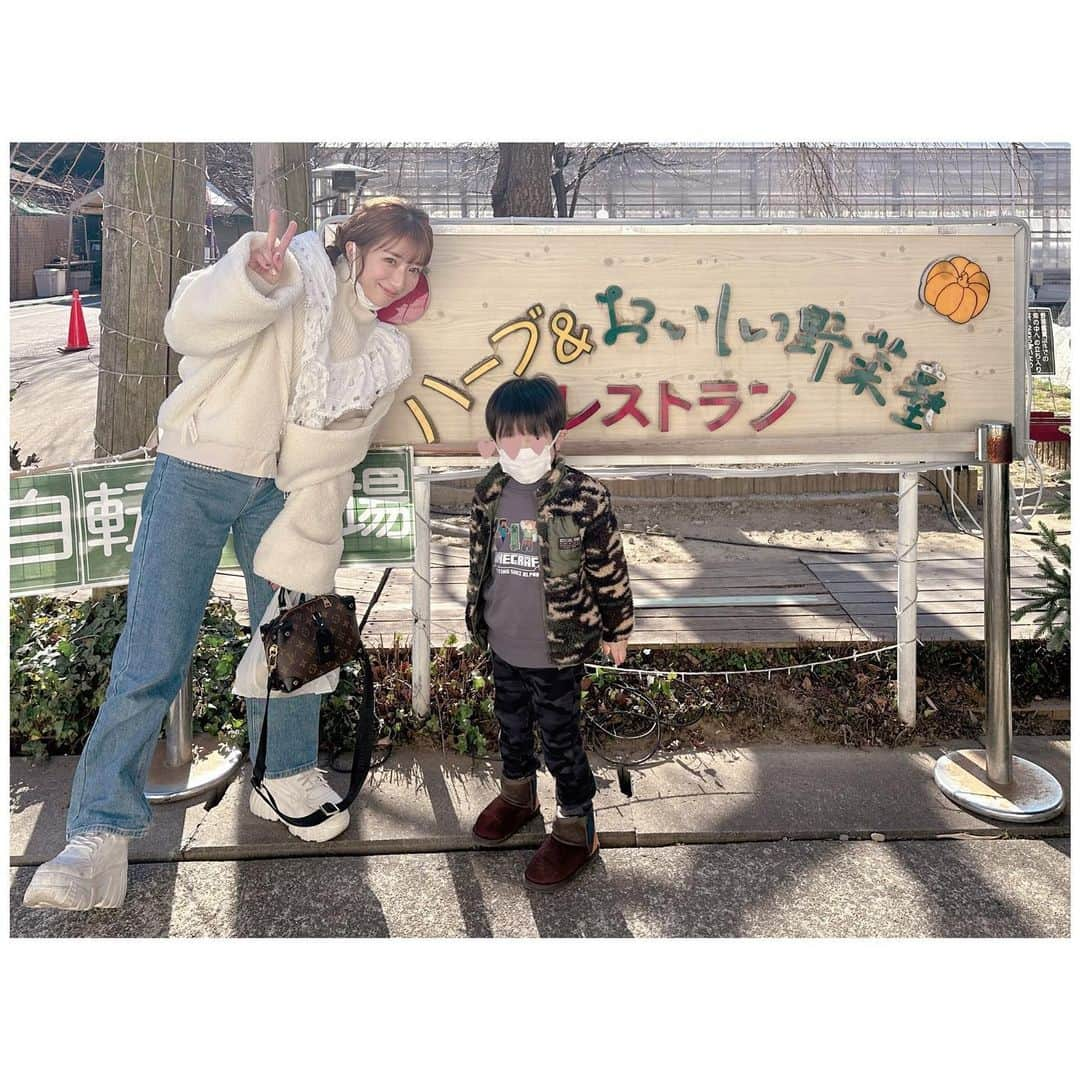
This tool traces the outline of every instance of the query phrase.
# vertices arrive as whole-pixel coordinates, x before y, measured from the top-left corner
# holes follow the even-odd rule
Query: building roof
[[[246,212],[233,200],[220,191],[215,185],[206,181],[206,192],[207,202],[213,214],[220,216],[230,216]],[[103,210],[103,188],[97,188],[70,203],[69,210],[74,213],[81,213],[100,214]]]
[[[338,162],[318,167],[311,170],[311,176],[319,178],[330,178],[336,173],[349,172],[366,179],[383,175],[382,171],[372,169],[348,163]]]
[[[63,212],[38,205],[22,198],[11,196],[9,201],[11,212],[15,214],[32,215],[58,215]]]
[[[11,143],[9,155],[9,197],[18,202],[66,214],[71,201],[100,182],[104,153],[102,145],[91,143]]]

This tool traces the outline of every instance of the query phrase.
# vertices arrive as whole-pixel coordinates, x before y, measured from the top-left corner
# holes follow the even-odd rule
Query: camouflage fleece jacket
[[[537,489],[537,532],[539,538],[548,648],[554,665],[560,669],[584,662],[601,643],[628,639],[633,626],[633,603],[628,571],[610,495],[604,484],[556,458],[551,471],[541,480]],[[509,478],[498,464],[479,482],[472,501],[470,528],[470,567],[466,605],[466,622],[473,641],[482,648],[488,647],[482,592],[489,579],[496,512],[501,494]]]

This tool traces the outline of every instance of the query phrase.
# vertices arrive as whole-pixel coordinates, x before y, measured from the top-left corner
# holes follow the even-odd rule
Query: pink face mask
[[[426,312],[429,301],[429,289],[426,275],[422,274],[412,290],[376,312],[377,317],[380,321],[396,325],[408,324],[416,321]]]

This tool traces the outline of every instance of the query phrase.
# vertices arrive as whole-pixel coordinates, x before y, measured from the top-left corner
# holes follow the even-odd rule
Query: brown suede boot
[[[598,853],[599,843],[596,834],[594,813],[590,810],[585,816],[571,817],[556,817],[550,834],[527,865],[524,874],[525,883],[528,888],[539,891],[550,891],[570,881]]]
[[[481,813],[473,827],[474,836],[481,845],[489,847],[500,845],[540,813],[535,775],[517,780],[502,778],[500,784],[500,792]]]

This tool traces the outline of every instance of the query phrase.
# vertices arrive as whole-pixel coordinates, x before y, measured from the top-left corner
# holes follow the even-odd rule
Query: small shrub
[[[107,691],[113,654],[126,618],[126,592],[120,591],[97,600],[74,602],[63,598],[34,596],[13,599],[9,608],[11,665],[9,694],[10,716],[9,739],[11,752],[36,756],[80,752]],[[193,729],[225,737],[228,742],[242,741],[246,725],[244,702],[231,694],[233,675],[247,642],[246,630],[237,623],[230,604],[216,599],[207,607],[193,660]]]
[[[1071,550],[1069,544],[1061,540],[1057,532],[1039,521],[1040,536],[1034,543],[1045,553],[1036,564],[1045,584],[1041,588],[1024,590],[1031,600],[1016,611],[1012,617],[1015,621],[1030,613],[1038,615],[1037,629],[1052,651],[1059,651],[1070,645],[1071,601]],[[1046,505],[1049,510],[1071,519],[1071,482],[1069,472],[1062,476],[1064,487],[1057,497]]]

